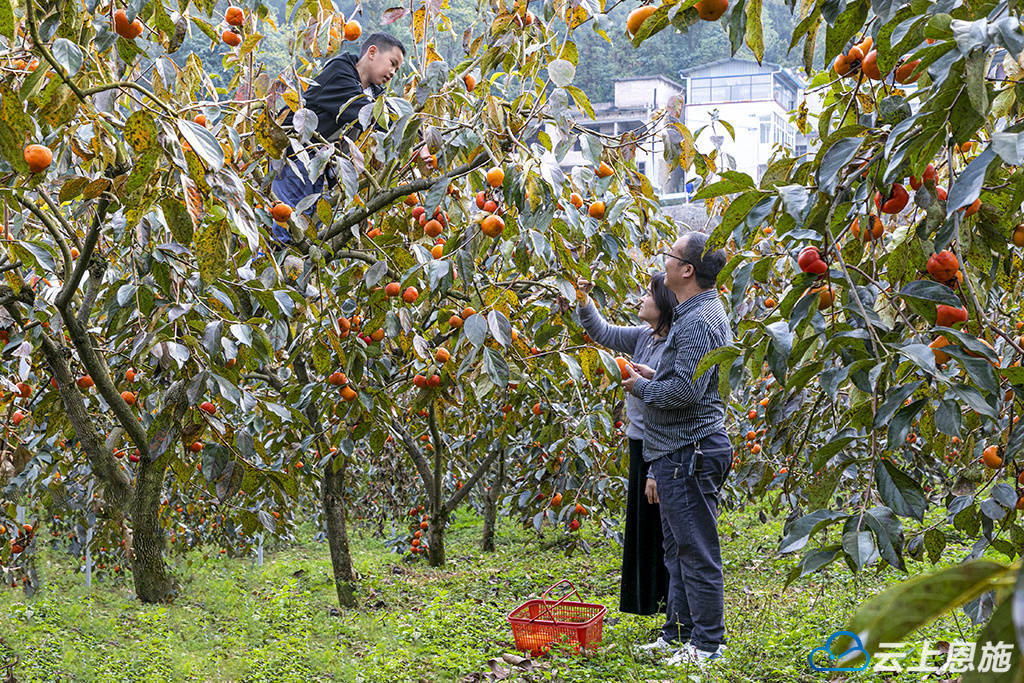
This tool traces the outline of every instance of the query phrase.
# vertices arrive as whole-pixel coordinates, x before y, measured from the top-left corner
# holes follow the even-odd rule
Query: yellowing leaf
[[[301,106],[300,100],[297,91],[293,89],[288,89],[281,94],[282,99],[284,100],[286,104],[293,112],[298,110]]]
[[[226,243],[224,238],[227,231],[227,226],[225,220],[214,223],[207,223],[198,230],[195,236],[195,251],[200,277],[207,285],[213,282],[225,271],[227,264],[227,252]]]
[[[131,114],[126,121],[123,130],[124,139],[137,153],[149,149],[155,145],[158,132],[157,127],[150,113],[142,109]]]
[[[422,42],[425,35],[425,10],[421,8],[415,11],[413,15],[413,28],[414,38],[417,43]]]
[[[254,132],[260,145],[275,159],[280,159],[288,146],[288,139],[286,134],[270,116],[268,111],[265,107],[256,120],[254,126]]]

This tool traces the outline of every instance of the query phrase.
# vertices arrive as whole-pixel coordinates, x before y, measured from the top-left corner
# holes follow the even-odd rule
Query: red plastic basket
[[[538,656],[554,643],[563,643],[575,646],[577,650],[595,645],[601,641],[603,621],[607,608],[602,605],[582,602],[578,592],[570,581],[563,579],[547,589],[539,599],[529,600],[511,612],[507,618],[512,628],[516,649],[530,652],[532,656]],[[568,591],[556,601],[548,598],[553,590],[562,585],[568,585]],[[566,599],[575,594],[576,602]]]

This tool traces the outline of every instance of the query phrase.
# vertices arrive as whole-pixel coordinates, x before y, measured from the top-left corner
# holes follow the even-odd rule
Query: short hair
[[[702,232],[693,231],[685,234],[685,243],[683,258],[694,267],[696,282],[703,290],[715,287],[718,275],[724,267],[727,261],[726,253],[723,249],[712,250],[705,253],[705,249],[708,236]]]
[[[674,310],[678,303],[676,295],[664,284],[665,273],[660,271],[651,276],[650,289],[655,304],[659,312],[658,323],[654,330],[656,334],[664,335],[668,333],[673,322]]]
[[[404,57],[406,53],[406,49],[400,40],[386,33],[378,32],[370,35],[365,39],[362,45],[360,56],[364,55],[371,46],[375,46],[382,52],[394,48],[398,48]]]

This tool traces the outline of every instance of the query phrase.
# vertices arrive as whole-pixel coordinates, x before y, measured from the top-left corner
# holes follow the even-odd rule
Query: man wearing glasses
[[[676,650],[668,664],[691,662],[704,665],[723,656],[724,647],[724,586],[717,521],[719,491],[732,465],[733,450],[724,425],[725,408],[718,392],[717,365],[695,380],[694,370],[705,353],[729,343],[732,337],[727,316],[716,290],[716,278],[727,261],[722,249],[704,253],[707,235],[693,231],[678,239],[665,256],[665,284],[678,297],[673,320],[657,370],[639,365],[640,374],[627,364],[628,379],[623,381],[624,389],[645,402],[645,446],[652,460],[647,481],[647,498],[660,504],[669,587],[666,622],[657,641],[640,647],[645,650]]]

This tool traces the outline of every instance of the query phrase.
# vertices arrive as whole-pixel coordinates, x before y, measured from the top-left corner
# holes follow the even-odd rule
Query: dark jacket
[[[358,121],[359,110],[371,101],[364,93],[356,67],[357,56],[350,53],[344,53],[329,60],[322,71],[315,79],[315,84],[309,87],[305,93],[304,106],[318,116],[317,133],[329,140],[351,123],[356,122],[351,130],[356,136],[363,131]],[[375,98],[385,90],[380,86],[370,85]],[[289,113],[285,121],[285,125],[292,125],[293,114]]]

